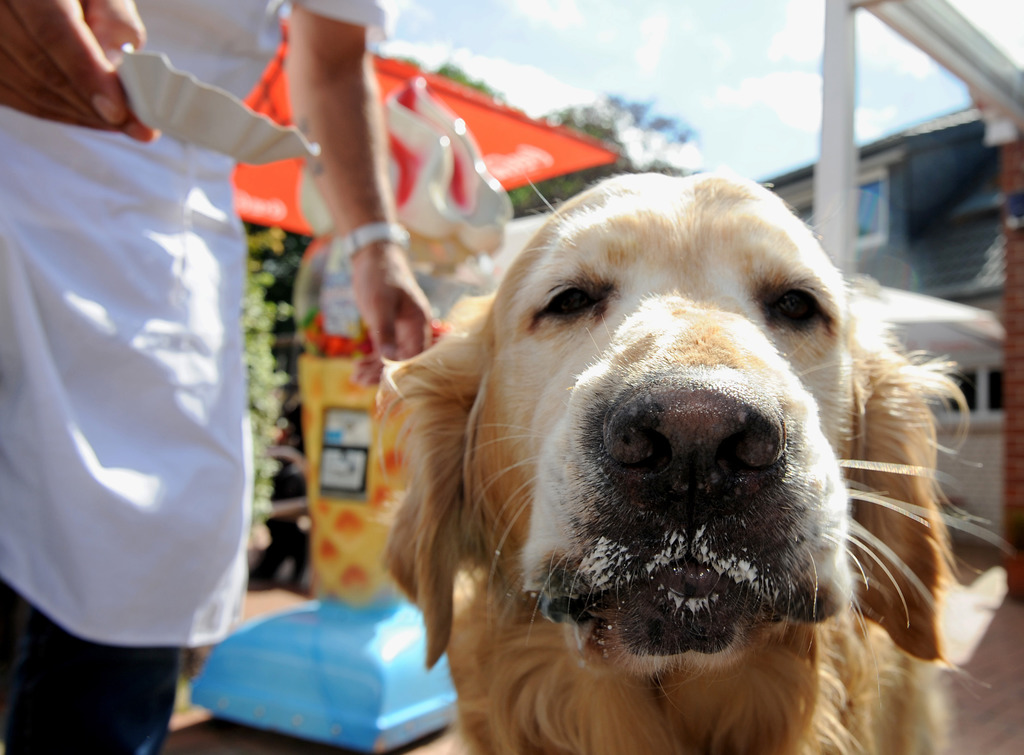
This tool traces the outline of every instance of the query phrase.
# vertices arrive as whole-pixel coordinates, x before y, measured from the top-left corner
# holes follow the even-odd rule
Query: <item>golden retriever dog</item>
[[[681,179],[655,175],[624,176],[603,182],[558,209],[511,265],[494,296],[466,302],[454,331],[420,357],[390,367],[384,401],[407,416],[408,492],[397,512],[386,555],[397,582],[424,611],[431,664],[446,652],[458,694],[459,729],[473,753],[620,754],[933,753],[943,718],[935,696],[941,660],[940,611],[949,574],[947,537],[932,473],[936,450],[932,407],[958,394],[939,368],[915,364],[896,350],[883,327],[858,313],[852,295],[808,228],[769,190],[735,177],[711,174]]]

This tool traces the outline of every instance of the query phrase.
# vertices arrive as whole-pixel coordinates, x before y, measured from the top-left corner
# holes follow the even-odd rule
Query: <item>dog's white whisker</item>
[[[841,468],[876,471],[892,474],[916,476],[934,480],[940,478],[937,470],[917,465],[897,464],[898,463],[850,459],[840,459],[838,463]]]
[[[851,499],[872,503],[901,514],[926,526],[931,526],[927,517],[936,513],[925,507],[915,505],[873,491],[861,490],[851,486],[850,491]],[[1008,554],[1013,552],[1012,546],[1004,539],[990,529],[979,525],[961,516],[954,515],[941,510],[938,514],[946,526],[973,536],[999,548]]]
[[[817,372],[832,370],[842,366],[838,360],[830,360],[824,362],[816,363],[804,368],[797,372],[797,376],[801,378],[801,379],[812,376]]]
[[[528,178],[528,184],[531,188],[536,196],[539,198],[550,213],[554,213],[556,210],[535,184],[532,178]]]
[[[928,511],[922,507],[917,507],[920,513],[910,510],[911,506],[888,496],[867,491],[850,490],[850,499],[871,503],[897,513],[925,527],[930,527],[931,523],[927,518]]]
[[[497,470],[490,475],[485,479],[480,481],[478,488],[474,488],[474,500],[479,502],[487,499],[488,494],[493,486],[497,484],[505,476],[523,468],[529,468],[536,465],[538,458],[523,458],[514,464],[508,465]],[[528,485],[528,481],[519,486],[522,488]]]
[[[521,504],[517,506],[514,515],[509,518],[509,521],[498,540],[495,550],[488,579],[487,589],[490,591],[492,587],[494,578],[498,567],[498,561],[505,543],[519,518],[525,512],[529,510],[529,501],[525,498]]]
[[[498,429],[501,430],[512,430],[523,431],[522,435],[517,437],[526,437],[533,438],[542,437],[536,430],[528,426],[515,423],[502,423],[490,422],[486,423],[480,422],[477,429],[486,430]]]
[[[862,582],[866,587],[869,583],[869,579],[861,561],[852,551],[849,547],[849,543],[845,540],[842,540],[830,534],[825,534],[824,538],[838,548],[843,549],[850,561],[856,568],[861,577]]]
[[[873,548],[879,547],[880,543],[873,534],[865,529],[857,537],[851,534],[849,542],[858,547],[867,554],[870,559],[875,562],[888,578],[896,593],[902,605],[907,628],[911,620],[909,607],[902,589],[894,574],[879,555],[874,552]],[[904,565],[900,570],[904,575],[909,577],[908,571]],[[870,543],[862,540],[860,536],[865,536],[874,540]],[[922,583],[919,589],[926,594]],[[869,584],[867,589],[871,589]],[[897,563],[902,564],[899,560]]]
[[[516,440],[535,440],[543,436],[539,436],[535,433],[506,433],[487,441],[483,441],[477,445],[477,450],[497,443],[501,443]]]

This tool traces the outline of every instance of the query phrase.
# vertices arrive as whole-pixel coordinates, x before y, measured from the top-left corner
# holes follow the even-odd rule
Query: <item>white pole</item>
[[[823,60],[823,97],[820,157],[815,169],[814,182],[814,218],[825,249],[842,272],[848,276],[856,273],[854,222],[858,196],[854,131],[855,85],[855,43],[854,10],[850,0],[826,0]]]

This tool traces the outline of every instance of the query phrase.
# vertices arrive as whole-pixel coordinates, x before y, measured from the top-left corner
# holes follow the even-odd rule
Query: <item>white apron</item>
[[[0,106],[0,576],[68,631],[93,641],[131,646],[208,644],[224,637],[238,617],[246,581],[245,548],[249,525],[251,472],[240,312],[246,272],[246,246],[241,225],[232,213],[231,160],[166,136],[147,146],[121,136],[45,122]],[[141,0],[137,3],[150,35],[146,49],[167,52],[174,65],[244,97],[277,47],[277,3],[261,0]],[[378,2],[310,1],[315,11],[360,23],[384,19]],[[344,15],[351,5],[364,15]]]

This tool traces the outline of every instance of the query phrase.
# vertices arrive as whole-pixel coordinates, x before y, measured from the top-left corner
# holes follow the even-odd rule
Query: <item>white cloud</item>
[[[647,75],[653,74],[659,64],[670,26],[669,18],[663,13],[645,18],[640,24],[641,43],[636,51],[635,58],[642,74]]]
[[[430,20],[436,16],[429,7],[425,6],[418,0],[393,0],[397,10],[398,17],[404,20],[411,18],[421,20],[425,19]]]
[[[578,8],[576,0],[530,0],[526,3],[519,0],[511,0],[505,4],[512,10],[522,15],[534,23],[558,30],[563,30],[584,25],[584,17]]]
[[[877,108],[857,107],[855,114],[855,137],[858,142],[871,142],[883,136],[891,131],[891,126],[899,115],[899,110],[894,104],[883,108]]]
[[[785,125],[809,133],[817,131],[820,125],[822,101],[822,81],[819,74],[795,71],[769,73],[761,77],[744,79],[737,88],[721,86],[715,91],[716,104],[743,109],[765,106],[772,110]]]
[[[719,87],[716,93],[715,100],[717,104],[742,109],[751,109],[757,107],[769,107],[784,125],[808,134],[818,132],[821,124],[822,92],[822,80],[818,74],[795,72],[788,73],[776,72],[763,77],[744,79],[738,88]],[[899,116],[899,109],[895,104],[879,108],[857,107],[855,113],[855,133],[858,143],[872,141],[885,135]]]
[[[870,66],[876,69],[890,70],[919,79],[923,79],[939,72],[937,65],[930,57],[898,35],[877,18],[865,12],[857,14],[857,53],[859,65]]]
[[[726,38],[721,35],[714,35],[710,40],[716,59],[716,63],[720,66],[727,64],[733,61],[735,57],[732,45]]]
[[[598,99],[598,94],[590,90],[567,85],[535,66],[514,63],[501,59],[478,55],[464,48],[455,49],[443,44],[420,44],[396,40],[384,43],[381,53],[393,57],[408,57],[420,62],[428,69],[436,68],[447,62],[455,64],[470,76],[481,80],[503,95],[508,103],[533,117],[539,117],[573,105],[592,103]]]
[[[925,54],[907,42],[868,12],[863,10],[855,12],[858,66],[869,66],[877,70],[889,70],[921,79],[937,73],[936,64]],[[820,0],[789,0],[786,6],[784,28],[772,38],[768,53],[769,59],[774,62],[818,63],[822,54],[824,34],[824,2]]]
[[[770,60],[777,62],[787,60],[804,63],[817,61],[822,54],[824,34],[824,2],[820,0],[791,0],[786,4],[785,23],[783,30],[774,35],[770,43],[768,54]]]
[[[453,61],[473,76],[480,78],[505,95],[509,103],[535,118],[570,106],[594,102],[599,96],[593,91],[565,84],[539,68],[532,66],[512,63],[504,60],[475,55],[463,50],[456,53]]]

